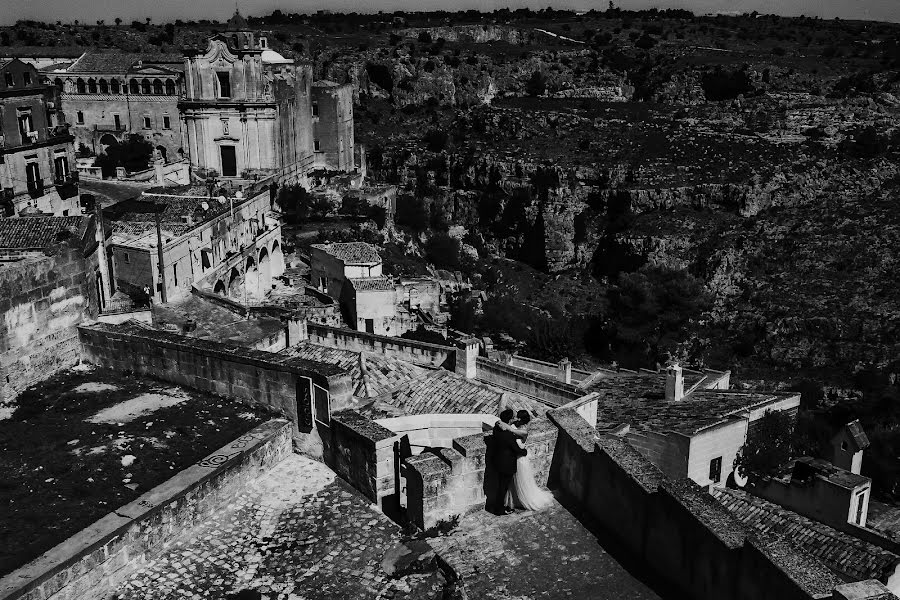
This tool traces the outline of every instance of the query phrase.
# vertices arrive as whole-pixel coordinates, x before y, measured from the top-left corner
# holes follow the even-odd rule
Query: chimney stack
[[[666,401],[680,401],[684,396],[684,385],[682,368],[677,364],[672,364],[667,369],[666,386],[665,395]]]
[[[307,322],[305,317],[296,314],[287,317],[286,346],[288,348],[308,339]]]

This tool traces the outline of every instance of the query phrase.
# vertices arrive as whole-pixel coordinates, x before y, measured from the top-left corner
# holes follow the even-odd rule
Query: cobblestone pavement
[[[550,509],[539,513],[523,512],[501,517],[483,511],[465,516],[451,535],[430,540],[433,547],[462,577],[469,600],[530,600],[544,599],[603,600],[610,599],[647,600],[660,598],[657,594],[627,571],[602,548],[593,534],[586,529],[561,505],[555,503]]]
[[[180,600],[206,598],[224,600],[243,590],[255,590],[268,600],[406,599],[425,600],[440,598],[445,580],[436,570],[395,579],[388,576],[381,565],[385,553],[400,543],[400,529],[325,466],[300,455],[291,455],[225,508],[204,522],[150,561],[148,565],[122,584],[116,596],[123,600]]]

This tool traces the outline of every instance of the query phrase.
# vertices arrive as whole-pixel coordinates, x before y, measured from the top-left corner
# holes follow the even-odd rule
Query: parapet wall
[[[336,366],[248,348],[236,344],[213,342],[153,329],[132,322],[119,325],[97,324],[79,327],[83,357],[87,362],[120,371],[130,371],[254,405],[265,405],[275,409],[294,423],[294,437],[302,449],[314,455],[322,453],[314,419],[327,420],[325,415],[316,416],[311,397],[302,389],[300,377],[306,378],[329,392],[330,406],[335,410],[350,403],[352,388],[350,376]]]
[[[89,258],[84,257],[83,249],[64,243],[56,247],[53,255],[26,259],[20,262],[7,264],[0,268],[0,405],[10,402],[29,386],[77,363],[80,354],[77,325],[95,316],[98,304],[96,292],[93,255]]]
[[[308,339],[312,342],[332,347],[356,351],[365,351],[388,356],[426,366],[437,367],[443,366],[449,370],[454,371],[456,348],[400,338],[377,335],[351,330],[310,323],[307,326]]]
[[[709,600],[725,598],[748,599],[772,598],[806,600],[829,597],[840,581],[820,563],[804,555],[779,537],[756,538],[707,492],[689,480],[668,478],[620,436],[599,435],[573,409],[564,408],[549,412],[549,417],[560,429],[553,461],[552,480],[591,522],[617,539],[625,550],[642,562],[652,566],[658,577],[689,597]]]
[[[0,579],[0,600],[98,600],[109,597],[121,582],[148,563],[153,552],[175,539],[195,524],[208,517],[260,475],[291,454],[291,426],[286,420],[275,419],[261,425],[149,491],[133,502],[114,511],[25,566]]]
[[[407,488],[407,516],[412,523],[421,528],[426,529],[443,520],[482,508],[488,500],[493,500],[497,478],[489,459],[492,439],[490,434],[479,433],[454,439],[453,448],[424,453],[405,460],[403,467]],[[527,447],[538,483],[544,485],[548,482],[558,429],[545,419],[535,419],[531,424]]]
[[[582,396],[585,392],[573,384],[568,384],[528,370],[504,364],[482,357],[478,357],[476,377],[481,380],[540,400],[547,404],[555,406],[562,406]]]

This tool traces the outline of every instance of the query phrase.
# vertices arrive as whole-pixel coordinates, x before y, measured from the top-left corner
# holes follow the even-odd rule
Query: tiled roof
[[[211,219],[230,210],[228,201],[221,203],[217,200],[202,196],[187,196],[144,194],[140,197],[120,202],[104,209],[104,216],[111,221],[126,221],[155,223],[155,214],[156,207],[161,207],[162,211],[160,219],[169,229],[187,226],[185,230]],[[183,217],[193,217],[192,223],[186,223]],[[233,204],[238,207],[238,201]]]
[[[408,362],[378,354],[364,352],[365,372],[360,371],[360,352],[330,347],[306,341],[282,351],[284,354],[318,362],[333,364],[350,371],[354,389],[354,397],[368,399],[388,393],[405,383],[424,375],[427,370]]]
[[[44,249],[56,243],[60,232],[69,231],[79,239],[84,239],[91,217],[78,217],[40,217],[0,218],[0,248],[9,249]]]
[[[520,395],[512,394],[485,384],[479,383],[443,369],[428,371],[422,376],[405,383],[393,392],[378,397],[376,404],[359,410],[363,414],[373,419],[404,414],[410,415],[439,413],[452,414],[497,414],[500,409],[501,398],[505,397],[505,405],[515,410],[526,409],[539,413],[538,404]]]
[[[363,291],[393,291],[396,287],[392,279],[387,277],[374,277],[372,278],[352,278],[348,280],[352,283],[354,289],[358,292]]]
[[[665,401],[665,373],[645,372],[630,372],[623,374],[611,371],[587,385],[586,392],[602,392],[602,398],[598,407],[598,426],[606,427],[617,424],[630,424],[632,429],[659,432],[673,431],[690,435],[731,417],[751,407],[760,406],[785,398],[784,394],[702,389],[702,383],[706,375],[698,372],[685,372],[685,392],[696,386],[701,389],[696,389],[679,401]]]
[[[823,524],[788,510],[768,501],[739,490],[716,488],[713,492],[714,497],[744,524],[761,533],[774,533],[782,536],[801,548],[805,552],[820,560],[832,570],[854,580],[875,579],[886,581],[900,563],[900,556]]]
[[[4,68],[12,62],[13,62],[13,59],[0,59],[0,69]]]
[[[92,51],[84,54],[67,70],[72,73],[122,74],[126,74],[140,61],[145,65],[155,63],[178,63],[184,60],[178,55],[153,55],[134,53]]]
[[[800,482],[805,481],[812,477],[819,477],[835,485],[851,490],[871,482],[869,478],[841,468],[826,460],[805,456],[790,461],[778,469],[780,478]]]
[[[349,242],[347,243],[315,244],[312,247],[323,251],[347,264],[376,264],[381,263],[381,258],[373,245],[362,242]]]

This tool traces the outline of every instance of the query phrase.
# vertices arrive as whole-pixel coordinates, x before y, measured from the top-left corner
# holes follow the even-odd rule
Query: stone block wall
[[[94,255],[84,256],[84,250],[74,244],[62,243],[51,250],[51,255],[28,259],[0,266],[0,372],[0,405],[13,401],[18,394],[33,384],[77,363],[80,355],[77,325],[97,316],[98,302],[94,272],[98,266]]]
[[[798,599],[827,598],[841,582],[821,563],[800,553],[781,538],[774,536],[754,537],[702,488],[685,478],[676,479],[667,477],[622,437],[598,434],[571,408],[553,410],[547,415],[559,428],[550,480],[599,528],[617,539],[624,551],[653,568],[655,576],[689,597],[700,599],[734,598],[739,600],[770,598]]]
[[[333,414],[327,434],[321,427],[325,462],[339,475],[350,483],[370,500],[380,506],[384,497],[394,492],[394,455],[393,444],[400,438],[396,434],[352,410],[344,410]]]
[[[478,357],[476,377],[483,381],[533,397],[553,406],[562,406],[582,396],[584,391],[573,384],[567,384],[528,370],[490,360],[483,357]]]
[[[154,552],[186,532],[231,499],[251,481],[291,454],[291,426],[286,420],[275,419],[261,425],[176,475],[129,504],[116,510],[25,566],[0,579],[0,600],[98,600],[109,597],[119,584],[149,561]]]
[[[365,351],[392,357],[422,365],[437,367],[442,366],[452,371],[455,366],[455,348],[394,337],[383,336],[317,324],[308,323],[308,339],[312,342],[328,346],[356,351]]]
[[[410,522],[425,530],[442,520],[482,508],[488,499],[492,497],[497,480],[488,456],[491,436],[480,433],[458,438],[453,441],[453,448],[424,453],[406,460],[403,466],[407,487],[407,516]],[[549,477],[558,430],[546,419],[535,419],[531,425],[527,446],[530,458],[539,484],[546,485]]]
[[[133,372],[250,404],[269,406],[294,422],[294,438],[300,448],[314,456],[322,456],[321,438],[314,422],[314,411],[309,398],[300,393],[300,378],[305,378],[328,391],[333,411],[349,404],[352,393],[350,374],[333,365],[299,359],[248,348],[234,344],[213,342],[148,328],[132,323],[118,325],[98,324],[80,327],[83,358],[88,362],[116,370]]]

